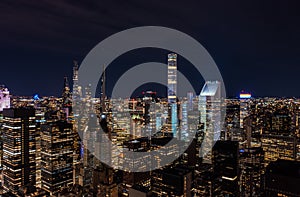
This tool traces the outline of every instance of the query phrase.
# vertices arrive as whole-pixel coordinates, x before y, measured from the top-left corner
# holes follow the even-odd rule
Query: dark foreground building
[[[268,197],[277,196],[281,196],[296,197],[300,196],[300,162],[294,161],[282,160],[278,160],[274,162],[271,162],[268,166],[266,170],[265,181],[265,195]]]
[[[213,165],[213,190],[212,192],[213,196],[239,196],[239,183],[238,185],[239,177],[239,164],[238,166],[239,158],[239,145],[237,141],[217,141],[213,148],[213,159],[212,157]]]

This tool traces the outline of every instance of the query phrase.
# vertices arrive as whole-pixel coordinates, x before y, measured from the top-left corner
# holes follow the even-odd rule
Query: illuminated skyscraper
[[[177,54],[173,53],[169,54],[168,55],[168,99],[169,103],[176,103],[177,93]]]
[[[8,89],[3,86],[0,86],[0,111],[3,111],[4,108],[10,108],[10,97]]]
[[[48,123],[41,126],[41,150],[42,184],[42,188],[47,191],[52,195],[55,195],[61,191],[64,187],[68,188],[69,186],[73,185],[73,135],[72,124],[68,123],[65,121],[57,121],[59,122]]]
[[[82,109],[81,114],[81,121],[79,129],[78,127],[80,134],[82,131],[82,138],[81,140],[82,144],[81,144],[83,152],[83,159],[82,157],[83,166],[81,174],[83,175],[82,179],[79,183],[85,187],[89,187],[92,186],[93,179],[93,175],[94,159],[93,153],[95,150],[95,143],[98,138],[96,138],[95,133],[97,130],[97,125],[96,121],[97,117],[96,116],[93,112],[93,106],[92,102],[90,84],[85,88],[85,96],[83,100],[84,106]]]
[[[69,84],[68,82],[68,78],[66,77],[64,77],[64,87],[62,97],[63,101],[62,99],[62,106],[64,115],[64,119],[68,119],[70,114],[72,110],[71,111],[72,107],[72,96],[70,90]]]
[[[276,161],[277,159],[294,160],[296,159],[297,152],[296,150],[297,142],[297,138],[294,134],[292,115],[287,109],[278,109],[274,113],[265,115],[265,124],[260,137],[261,144],[263,149],[265,153],[265,164],[266,164],[272,161]]]
[[[80,89],[81,89],[78,84],[78,65],[77,61],[74,61],[73,74],[73,99],[74,100],[78,99],[79,96],[81,96]]]
[[[190,112],[193,108],[193,100],[194,96],[193,92],[188,92],[187,95],[188,109]]]
[[[171,126],[171,131],[174,137],[178,137],[177,134],[177,125],[178,121],[177,110],[177,104],[175,103],[173,103],[169,105],[169,114]]]
[[[181,131],[180,135],[181,134],[180,138],[181,140],[185,140],[188,136],[188,105],[187,101],[182,101],[181,106]]]
[[[225,140],[230,139],[233,141],[242,141],[243,139],[243,135],[241,134],[242,130],[240,128],[240,103],[238,99],[226,99],[226,111],[225,122],[224,127],[225,125],[225,132],[222,132],[221,135],[221,139]]]
[[[240,95],[240,128],[244,128],[244,118],[246,118],[249,114],[249,99],[253,96],[249,93],[241,92]]]
[[[177,137],[177,125],[178,121],[177,106],[177,63],[177,54],[173,53],[169,54],[168,55],[168,93],[169,113],[169,121],[171,125],[171,132],[172,132],[174,137]]]
[[[221,85],[219,81],[207,81],[204,86],[199,96],[199,102],[200,120],[204,125],[204,131],[205,137],[202,145],[201,152],[201,156],[204,157],[204,163],[211,163],[211,151],[214,144],[220,138],[221,114]]]
[[[3,122],[3,172],[4,186],[5,190],[12,192],[14,194],[19,195],[18,193],[22,188],[27,187],[27,190],[35,186],[36,180],[36,150],[35,137],[36,133],[35,114],[35,110],[32,108],[12,108],[10,109],[4,109],[3,114],[4,117]]]
[[[241,196],[249,197],[260,196],[261,196],[262,189],[261,186],[263,185],[262,182],[261,173],[262,175],[264,169],[263,165],[264,155],[263,151],[261,147],[253,147],[251,148],[242,149],[238,152],[240,152],[240,167],[241,173],[239,185],[240,186]]]

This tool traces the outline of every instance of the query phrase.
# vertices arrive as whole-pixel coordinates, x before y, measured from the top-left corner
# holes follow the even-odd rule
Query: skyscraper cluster
[[[109,98],[106,94],[106,74],[101,75],[101,96],[95,99],[90,86],[84,87],[79,86],[78,63],[74,61],[73,76],[73,91],[69,85],[68,79],[64,78],[62,97],[21,97],[11,96],[7,88],[0,87],[1,177],[1,191],[3,196],[95,196],[99,197],[136,196],[252,196],[299,196],[300,172],[300,100],[283,98],[253,98],[250,93],[243,91],[239,98],[222,98],[222,85],[220,81],[205,81],[200,93],[189,92],[183,97],[178,96],[177,62],[178,54],[170,53],[167,57],[167,98],[160,97],[155,90],[146,90],[137,98]],[[157,151],[153,157],[148,154],[141,154],[137,157],[132,157],[133,153],[148,153]],[[163,164],[169,158],[171,162]],[[79,106],[73,109],[73,104]],[[100,126],[103,132],[99,132]]]

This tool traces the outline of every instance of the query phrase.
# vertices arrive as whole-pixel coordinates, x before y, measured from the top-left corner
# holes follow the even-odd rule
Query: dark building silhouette
[[[239,176],[239,164],[238,166],[239,158],[239,145],[237,141],[217,141],[213,148],[213,153],[212,157],[213,165],[213,189],[212,196],[239,196],[239,188],[238,184]]]
[[[178,166],[174,167],[169,167],[162,170],[157,170],[153,171],[152,178],[152,188],[153,196],[182,196],[191,197],[192,195],[192,191],[191,193],[192,187],[193,173],[192,169],[189,168],[184,166]]]
[[[279,159],[278,161],[272,162],[268,165],[266,169],[265,180],[265,196],[269,197],[274,196],[286,196],[293,197],[300,196],[300,162],[295,161],[283,160]]]

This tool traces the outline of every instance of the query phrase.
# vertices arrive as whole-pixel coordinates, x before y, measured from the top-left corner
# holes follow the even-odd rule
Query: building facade
[[[3,172],[4,186],[5,190],[9,191],[16,195],[19,195],[19,189],[26,187],[28,191],[35,186],[36,180],[36,146],[35,137],[36,133],[35,112],[34,108],[12,108],[10,109],[4,109],[3,114]]]

